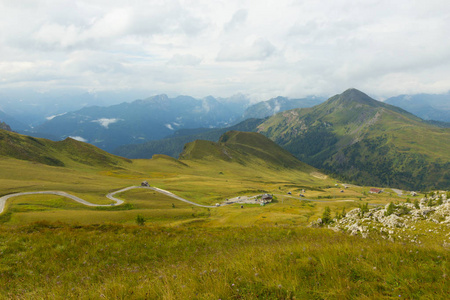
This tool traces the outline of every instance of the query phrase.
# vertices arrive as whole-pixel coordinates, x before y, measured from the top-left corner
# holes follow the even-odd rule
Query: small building
[[[272,202],[273,198],[273,196],[269,194],[264,194],[263,196],[262,194],[261,200],[260,198],[261,203],[268,203]]]
[[[373,188],[372,187],[369,191],[369,193],[374,194],[379,194],[383,191],[381,189]]]
[[[150,186],[148,182],[147,181],[143,181],[141,184],[141,186],[145,187],[149,187]]]

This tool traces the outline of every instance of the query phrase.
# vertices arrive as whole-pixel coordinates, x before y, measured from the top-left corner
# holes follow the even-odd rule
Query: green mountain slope
[[[63,141],[55,142],[49,140],[27,136],[4,130],[0,130],[0,157],[7,157],[54,166],[71,166],[75,164],[80,164],[98,167],[115,166],[121,163],[130,161],[126,159],[112,155],[94,146],[68,138]]]
[[[419,118],[397,107],[377,101],[355,89],[349,89],[343,93],[335,96],[323,103],[312,108],[291,110],[273,116],[259,126],[259,131],[292,153],[301,160],[316,167],[325,169],[340,175],[345,179],[368,185],[389,185],[408,189],[445,188],[450,187],[450,176],[447,171],[450,166],[450,152],[447,148],[450,144],[450,130],[446,128],[439,128],[426,123]]]
[[[250,132],[229,131],[222,135],[218,142],[199,140],[186,144],[183,151],[180,155],[180,160],[198,160],[207,161],[216,160],[234,162],[244,165],[252,165],[256,163],[267,165],[273,168],[301,169],[306,172],[311,172],[316,169],[300,161],[287,151],[277,145],[269,139],[258,133]]]

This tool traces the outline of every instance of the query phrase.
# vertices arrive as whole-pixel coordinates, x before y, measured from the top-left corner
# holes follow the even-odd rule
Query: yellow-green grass
[[[183,299],[400,299],[446,299],[450,291],[448,275],[450,271],[448,250],[434,244],[423,245],[394,243],[379,239],[364,239],[322,229],[308,229],[296,226],[245,226],[231,229],[226,227],[206,228],[193,225],[172,227],[145,227],[108,224],[92,226],[67,225],[55,223],[35,223],[30,225],[4,228],[0,237],[0,298],[9,299]]]
[[[148,180],[151,185],[166,189],[180,196],[202,204],[211,204],[240,195],[254,195],[266,192],[275,194],[277,199],[268,205],[240,204],[210,208],[196,207],[150,190],[139,189],[126,191],[115,196],[126,201],[123,206],[99,208],[85,206],[63,197],[51,195],[30,195],[11,198],[0,218],[0,286],[0,298],[27,299],[76,299],[290,299],[414,298],[444,299],[449,293],[449,252],[430,235],[421,235],[422,245],[386,241],[376,236],[366,240],[323,229],[307,229],[305,225],[321,216],[326,206],[331,207],[332,215],[365,203],[387,203],[393,200],[405,202],[406,196],[368,194],[369,187],[349,187],[342,194],[332,178],[320,179],[304,171],[268,168],[262,161],[248,166],[222,161],[177,161],[162,157],[150,160],[136,160],[109,168],[78,165],[71,168],[55,167],[11,159],[0,159],[0,194],[46,190],[61,190],[97,204],[111,203],[105,194]],[[288,191],[299,193],[305,187],[305,197],[327,202],[308,202],[287,195]],[[145,226],[134,226],[137,215],[144,218]],[[428,230],[429,224],[422,224],[420,230]]]
[[[373,195],[368,193],[369,187],[350,187],[340,194],[341,186],[334,187],[335,180],[328,178],[320,179],[300,170],[275,169],[266,167],[262,162],[248,166],[222,161],[185,161],[181,163],[173,159],[160,156],[151,160],[138,160],[108,169],[101,169],[85,166],[70,169],[61,167],[55,167],[11,159],[0,159],[2,170],[0,174],[1,194],[48,190],[61,190],[75,195],[92,203],[107,204],[113,202],[104,196],[108,193],[132,185],[138,185],[143,180],[148,180],[151,185],[166,189],[180,196],[197,203],[213,205],[224,201],[228,198],[245,195],[255,195],[267,192],[280,195],[277,203],[273,203],[265,207],[244,205],[245,209],[241,210],[239,205],[214,208],[197,218],[209,226],[235,226],[255,224],[299,224],[309,222],[321,216],[325,206],[331,206],[333,213],[345,207],[347,211],[365,202],[384,204],[402,198],[387,194]],[[44,220],[56,221],[61,220],[72,223],[86,224],[108,222],[133,223],[137,214],[143,215],[148,222],[155,222],[159,224],[178,224],[182,222],[195,220],[200,213],[191,211],[193,206],[151,191],[133,190],[117,195],[127,203],[123,207],[94,208],[75,203],[68,199],[63,203],[72,203],[65,208],[58,207],[52,208],[45,204],[42,197],[54,201],[58,196],[30,196],[9,199],[5,211],[0,220],[6,224],[18,224]],[[328,202],[303,202],[298,199],[283,197],[289,190],[297,197],[302,189],[306,189],[305,197]],[[29,211],[23,211],[25,206],[14,204],[30,199]],[[162,205],[163,201],[168,203],[168,210]],[[349,199],[357,202],[342,202]],[[75,210],[70,207],[74,205],[78,206]],[[31,203],[35,197],[39,201]],[[172,203],[176,206],[173,210]]]

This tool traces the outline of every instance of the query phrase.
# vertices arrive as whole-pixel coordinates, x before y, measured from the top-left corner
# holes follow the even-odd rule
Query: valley
[[[259,300],[390,300],[394,299],[445,300],[450,298],[450,32],[450,1],[335,1],[331,0],[213,1],[152,1],[56,0],[0,1],[0,300]]]
[[[312,108],[289,110],[265,119],[251,119],[227,129],[200,130],[173,138],[184,142],[177,157],[153,153],[149,159],[129,159],[110,154],[92,145],[70,138],[56,142],[0,129],[0,285],[0,298],[111,299],[278,299],[424,298],[443,299],[450,291],[449,278],[450,212],[447,191],[448,129],[421,124],[421,120],[399,109],[378,104],[351,90],[348,97],[340,96]],[[403,154],[408,164],[400,164],[402,172],[385,171],[390,177],[381,177],[378,163],[368,169],[374,155],[397,168],[398,156]],[[338,162],[343,172],[329,172],[319,163],[319,157],[327,157],[326,163]],[[432,160],[436,165],[432,177],[427,168],[417,168],[415,160],[425,165]],[[348,167],[357,178],[344,176]],[[273,199],[263,203],[261,197],[267,194]],[[415,185],[404,183],[407,176]],[[366,149],[358,153],[355,145]]]

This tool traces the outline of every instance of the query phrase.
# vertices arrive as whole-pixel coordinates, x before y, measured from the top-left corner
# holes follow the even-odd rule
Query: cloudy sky
[[[200,97],[211,95],[224,97],[239,93],[250,95],[254,99],[264,100],[279,95],[294,97],[310,95],[333,95],[353,86],[375,97],[381,98],[406,93],[441,93],[450,91],[450,1],[446,0],[299,0],[295,1],[207,0],[132,0],[128,1],[102,0],[0,0],[0,89],[30,88],[40,91],[74,88],[90,91],[127,90],[148,90],[149,94],[166,93],[170,95],[185,94]]]

